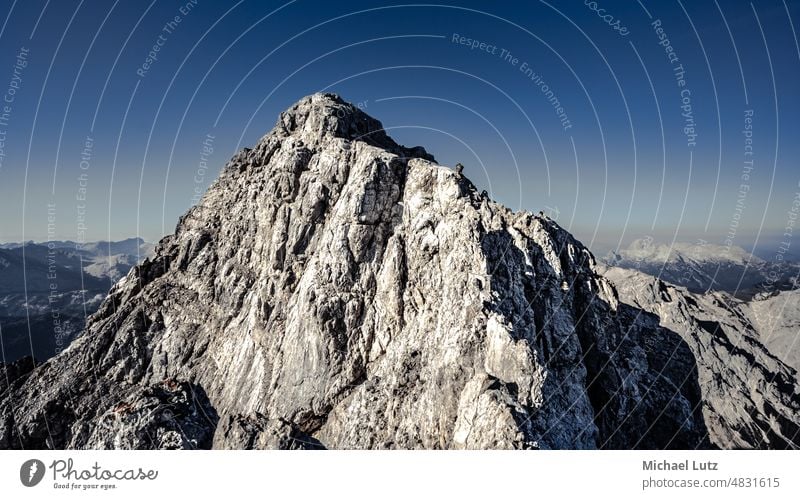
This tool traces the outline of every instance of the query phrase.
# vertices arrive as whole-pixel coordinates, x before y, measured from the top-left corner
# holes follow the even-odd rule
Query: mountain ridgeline
[[[794,448],[800,446],[800,400],[795,370],[773,356],[752,336],[724,334],[728,325],[700,314],[691,294],[648,278],[650,294],[620,296],[590,252],[567,232],[544,216],[512,211],[492,201],[459,172],[439,165],[421,148],[403,148],[386,135],[380,123],[334,95],[316,93],[282,113],[273,131],[232,158],[203,198],[180,219],[174,234],[158,242],[153,255],[116,283],[81,335],[61,354],[36,367],[28,359],[6,366],[0,383],[0,448],[434,449]],[[664,302],[685,314],[684,321],[663,321]]]
[[[784,258],[784,253],[776,252],[772,261],[766,261],[738,247],[712,244],[705,241],[699,241],[693,244],[682,243],[656,244],[651,239],[641,239],[632,242],[627,249],[610,253],[603,259],[608,265],[635,270],[657,277],[662,280],[700,294],[710,291],[723,291],[746,302],[756,297],[762,299],[783,291],[791,291],[798,288],[798,277],[800,273],[800,263],[793,258]]]

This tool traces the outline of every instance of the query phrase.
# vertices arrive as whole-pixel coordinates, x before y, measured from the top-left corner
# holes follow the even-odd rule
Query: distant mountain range
[[[113,284],[127,274],[130,269],[152,253],[153,246],[140,238],[132,238],[114,242],[95,242],[80,245],[71,241],[8,243],[0,244],[0,353],[7,362],[26,355],[33,355],[37,361],[45,360],[67,346],[77,332],[83,329],[86,316],[96,310]]]
[[[800,265],[797,261],[766,261],[739,247],[730,247],[708,243],[687,243],[659,244],[647,239],[640,239],[633,242],[627,249],[610,253],[602,260],[608,265],[639,271],[675,285],[686,287],[690,292],[701,293],[709,291],[725,291],[738,298],[748,300],[761,293],[774,294],[778,292],[797,288]]]

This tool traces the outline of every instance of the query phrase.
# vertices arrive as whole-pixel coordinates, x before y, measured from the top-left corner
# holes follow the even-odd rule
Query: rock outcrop
[[[0,447],[7,448],[470,448],[634,448],[789,447],[798,445],[798,399],[795,375],[776,359],[759,371],[756,391],[742,388],[754,379],[725,379],[735,389],[710,393],[703,390],[705,350],[712,347],[721,360],[737,353],[735,345],[694,343],[640,305],[619,302],[613,284],[601,276],[590,252],[552,220],[523,212],[515,213],[480,194],[465,176],[436,163],[422,148],[404,148],[386,136],[380,123],[332,94],[309,96],[281,115],[275,128],[253,148],[236,154],[200,202],[181,218],[175,232],[158,243],[154,255],[116,284],[81,336],[65,351],[7,385],[0,394]],[[720,404],[741,405],[741,411],[705,410]],[[762,399],[758,404],[742,405],[756,394]]]
[[[718,446],[739,448],[762,447],[795,448],[800,446],[800,429],[798,411],[800,400],[796,378],[798,373],[791,363],[797,354],[791,350],[796,330],[789,336],[780,326],[782,316],[787,323],[795,314],[796,294],[781,292],[780,297],[752,302],[742,302],[721,291],[699,295],[661,281],[651,276],[627,269],[610,268],[603,274],[614,283],[622,301],[647,312],[663,326],[680,334],[697,359],[698,380],[702,395],[702,409],[712,443]],[[773,311],[772,322],[765,317],[765,310]],[[764,345],[779,347],[773,352]],[[786,310],[787,300],[791,305]],[[667,347],[665,353],[672,354]]]

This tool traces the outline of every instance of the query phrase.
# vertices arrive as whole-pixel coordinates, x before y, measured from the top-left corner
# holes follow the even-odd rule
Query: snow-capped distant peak
[[[677,242],[669,244],[657,243],[650,239],[636,239],[627,248],[615,254],[625,260],[645,261],[649,263],[685,261],[704,262],[712,263],[713,262],[757,265],[763,263],[763,260],[740,247],[715,244],[705,241],[700,241],[692,243],[684,242]]]

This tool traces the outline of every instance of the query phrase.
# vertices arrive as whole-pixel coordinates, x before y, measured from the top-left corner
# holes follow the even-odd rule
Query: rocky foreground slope
[[[181,218],[175,233],[159,242],[154,256],[117,283],[82,335],[65,352],[34,369],[23,362],[6,367],[0,390],[0,448],[618,448],[795,447],[800,445],[800,400],[794,371],[773,357],[764,361],[759,344],[724,341],[717,334],[661,322],[648,303],[622,302],[585,247],[548,218],[510,211],[482,194],[460,173],[438,165],[422,148],[404,149],[386,136],[380,123],[333,95],[319,93],[295,104],[257,145],[234,156],[200,203]],[[747,377],[735,375],[735,364],[750,365]]]
[[[636,322],[650,322],[678,333],[696,357],[697,376],[703,399],[702,410],[712,442],[722,447],[749,448],[762,435],[767,435],[766,440],[785,439],[786,447],[796,448],[800,439],[797,423],[797,354],[800,344],[793,344],[797,337],[797,327],[790,333],[787,329],[792,321],[797,319],[797,296],[789,293],[750,302],[743,302],[723,292],[714,292],[698,295],[637,271],[612,267],[601,273],[612,281],[618,291],[620,300],[646,312]],[[772,313],[771,322],[764,316],[766,309]],[[777,400],[785,400],[787,405],[774,405]]]

